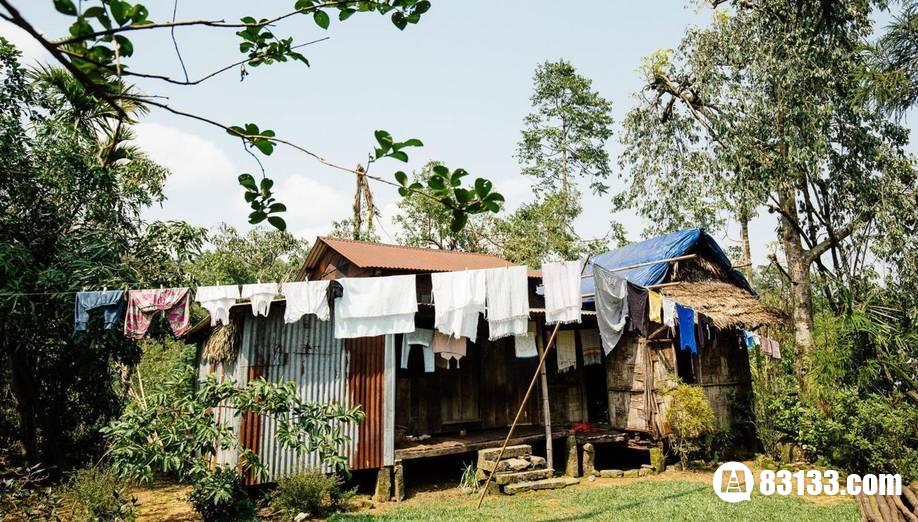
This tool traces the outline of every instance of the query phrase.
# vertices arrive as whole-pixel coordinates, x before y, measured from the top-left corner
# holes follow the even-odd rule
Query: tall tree
[[[209,247],[192,261],[187,269],[197,284],[243,284],[259,280],[266,281],[286,281],[291,279],[301,267],[309,246],[308,241],[297,238],[288,232],[270,228],[258,227],[243,234],[231,226],[224,224],[208,237]]]
[[[853,289],[868,259],[863,255],[865,245],[885,234],[884,228],[897,226],[896,213],[915,213],[913,161],[903,151],[908,133],[864,101],[859,74],[867,64],[861,46],[871,31],[872,1],[797,2],[789,0],[711,0],[716,15],[710,27],[690,29],[675,53],[651,67],[646,96],[631,121],[628,164],[650,161],[660,146],[671,155],[687,149],[699,154],[699,167],[678,174],[679,189],[699,191],[702,196],[764,208],[778,216],[778,233],[791,290],[798,381],[803,386],[813,346],[812,269],[823,278],[845,281]],[[627,173],[635,191],[644,190],[642,201],[668,198],[676,189],[659,192],[659,181],[636,170]],[[645,147],[639,141],[659,130],[657,125],[669,126],[672,142],[657,140]],[[826,296],[840,301],[841,294]]]
[[[581,213],[579,181],[586,181],[592,193],[603,193],[608,190],[607,179],[611,172],[606,143],[612,135],[612,104],[592,88],[592,80],[578,73],[570,62],[561,60],[554,62],[548,61],[537,66],[533,79],[532,112],[526,116],[516,156],[522,166],[522,173],[535,179],[533,190],[537,200],[523,205],[511,215],[496,221],[496,236],[501,254],[514,261],[538,267],[544,257],[573,258],[586,251],[604,246],[604,240],[591,243],[580,238],[573,227],[573,222]]]
[[[74,333],[73,302],[75,292],[87,288],[175,285],[185,282],[178,265],[200,247],[204,232],[182,223],[144,223],[139,216],[143,208],[162,199],[162,187],[168,172],[139,153],[107,165],[99,156],[97,136],[72,125],[60,100],[30,85],[18,62],[18,52],[0,37],[0,200],[0,380],[11,389],[18,415],[17,434],[26,460],[64,466],[100,453],[98,428],[119,412],[121,404],[119,363],[130,363],[138,358],[137,346],[116,331],[103,331],[101,321],[90,323],[91,333]]]
[[[522,173],[537,179],[536,193],[559,192],[567,199],[575,199],[577,194],[575,178],[587,179],[592,192],[603,193],[608,190],[607,179],[611,172],[608,153],[605,148],[606,142],[612,135],[612,104],[592,89],[592,80],[579,74],[571,63],[561,60],[555,62],[547,61],[536,68],[531,102],[534,111],[525,117],[521,140],[518,145],[517,158],[523,166]]]

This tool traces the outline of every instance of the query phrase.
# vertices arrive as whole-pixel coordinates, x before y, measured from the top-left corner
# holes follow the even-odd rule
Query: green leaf
[[[313,1],[311,0],[297,0],[297,1],[294,6],[294,9],[299,10],[306,9],[313,6]]]
[[[442,190],[446,188],[445,180],[441,177],[437,176],[433,176],[428,179],[428,185],[431,189],[436,190]]]
[[[263,221],[267,218],[267,214],[262,211],[255,211],[249,214],[249,224],[257,224]]]
[[[377,130],[373,133],[377,141],[382,147],[386,149],[391,148],[393,141],[393,139],[390,133],[384,130]]]
[[[395,159],[397,159],[403,162],[407,162],[409,158],[408,157],[408,156],[405,152],[401,151],[393,151],[389,156]]]
[[[453,219],[450,224],[450,228],[452,232],[456,233],[462,230],[466,226],[468,219],[468,215],[457,210],[453,212]]]
[[[260,188],[262,192],[270,192],[270,191],[274,184],[273,180],[269,178],[263,178],[260,183]]]
[[[449,171],[447,167],[443,165],[435,165],[432,170],[436,174],[440,176],[447,177],[448,177],[449,173]]]
[[[117,41],[119,48],[119,52],[122,57],[129,57],[133,55],[134,50],[133,45],[131,41],[125,37],[120,35],[116,35],[115,40]]]
[[[323,29],[328,29],[330,23],[330,19],[327,13],[321,10],[314,11],[313,17],[316,24]]]
[[[475,191],[479,198],[483,198],[490,193],[493,185],[491,181],[481,178],[477,178],[475,182]]]
[[[284,219],[278,216],[269,216],[267,219],[269,223],[277,229],[281,231],[285,231],[287,227],[286,223]]]
[[[420,15],[425,13],[431,8],[431,3],[427,0],[423,0],[419,2],[414,6],[413,12]]]
[[[356,11],[357,10],[351,9],[342,9],[339,13],[339,21],[344,21],[351,17]]]
[[[420,139],[413,138],[401,143],[400,145],[404,147],[418,147],[423,146],[423,144]]]
[[[268,140],[264,139],[258,139],[254,141],[254,146],[261,152],[265,155],[270,155],[273,153],[274,147],[273,143]]]
[[[275,213],[284,212],[288,209],[287,208],[283,203],[275,203],[271,205],[268,207],[269,213]]]
[[[109,0],[109,8],[112,15],[117,23],[122,26],[129,21],[129,3],[119,0]]]
[[[457,200],[461,204],[465,204],[470,202],[473,198],[473,192],[466,189],[461,188],[457,188],[453,190]]]
[[[399,184],[403,186],[407,186],[408,178],[405,172],[401,171],[397,171],[394,175],[395,179],[399,182]]]
[[[391,21],[398,29],[402,30],[406,27],[408,22],[406,18],[402,12],[397,11],[392,14]]]
[[[75,16],[77,14],[77,10],[75,4],[70,0],[54,0],[54,6],[56,10],[63,14],[71,16]]]
[[[250,174],[244,173],[238,176],[239,184],[245,188],[254,191],[258,190],[254,177]]]

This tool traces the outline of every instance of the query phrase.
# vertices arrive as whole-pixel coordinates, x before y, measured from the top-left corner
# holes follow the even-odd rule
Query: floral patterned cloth
[[[188,288],[166,288],[160,289],[129,290],[128,295],[127,308],[124,329],[125,334],[128,338],[136,340],[144,338],[155,314],[161,311],[165,313],[174,334],[180,336],[186,333],[190,328],[190,294]]]

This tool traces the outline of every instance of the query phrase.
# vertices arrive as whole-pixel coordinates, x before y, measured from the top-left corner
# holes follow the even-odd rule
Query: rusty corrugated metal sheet
[[[412,247],[324,237],[319,237],[308,255],[300,274],[301,278],[317,264],[329,248],[339,253],[356,266],[364,268],[375,268],[404,271],[438,272],[505,267],[509,265],[508,261],[496,256],[484,254]],[[530,277],[540,277],[539,271],[529,270]]]
[[[369,469],[384,466],[384,428],[385,336],[369,338],[347,339],[345,345],[350,357],[350,365],[348,373],[348,386],[352,404],[360,404],[367,417],[361,427],[361,437],[351,458],[352,469]]]

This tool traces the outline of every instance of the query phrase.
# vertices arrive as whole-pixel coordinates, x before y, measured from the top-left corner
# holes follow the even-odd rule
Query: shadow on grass
[[[557,518],[550,518],[555,522],[570,522],[586,520],[591,520],[601,515],[615,511],[628,510],[649,503],[656,503],[664,501],[676,499],[703,491],[708,488],[700,486],[695,488],[681,492],[663,496],[650,498],[639,501],[634,501],[619,505],[619,504],[608,505],[602,509],[596,510],[586,513]]]

